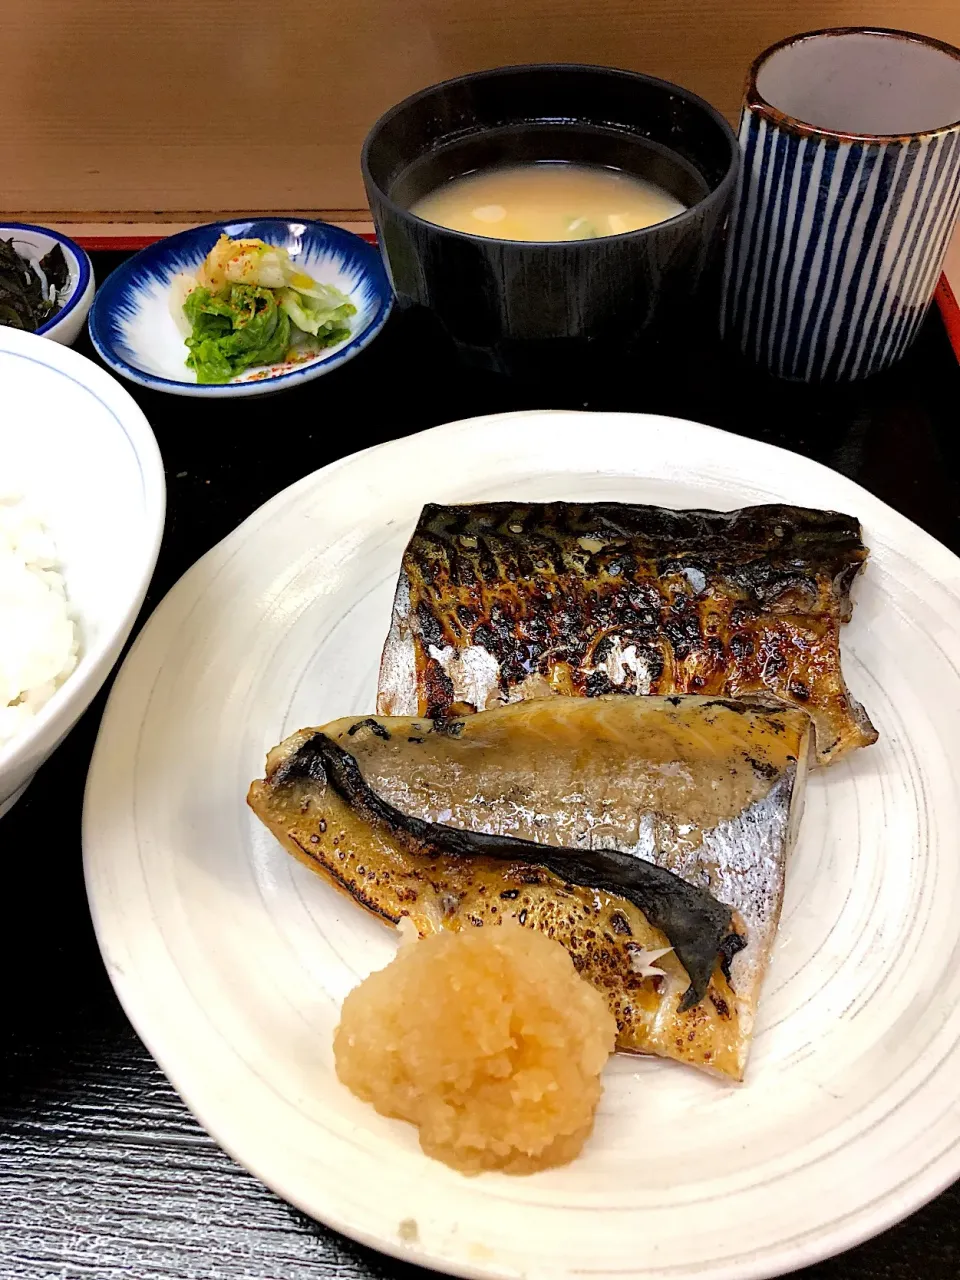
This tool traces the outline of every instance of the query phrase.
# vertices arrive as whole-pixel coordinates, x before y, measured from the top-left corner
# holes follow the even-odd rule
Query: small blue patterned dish
[[[344,364],[370,343],[384,326],[392,306],[392,292],[376,246],[347,231],[319,221],[267,218],[209,224],[175,234],[145,248],[115,270],[98,290],[89,318],[89,331],[94,347],[108,366],[120,376],[147,388],[188,396],[219,398],[260,395],[300,385]],[[171,285],[177,275],[196,272],[222,232],[233,238],[256,238],[286,249],[300,267],[319,282],[333,284],[349,297],[356,309],[349,338],[308,359],[251,368],[226,384],[197,384],[195,372],[186,366],[187,349],[171,309]]]
[[[91,263],[85,251],[71,239],[56,230],[20,222],[1,222],[0,227],[0,238],[10,241],[19,255],[36,264],[58,243],[66,259],[68,271],[68,284],[59,296],[60,309],[35,331],[39,335],[68,346],[74,343],[81,330],[90,308],[94,295],[95,283]]]

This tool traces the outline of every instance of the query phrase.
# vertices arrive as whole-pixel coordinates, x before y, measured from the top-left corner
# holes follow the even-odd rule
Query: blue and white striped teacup
[[[915,337],[933,295],[960,205],[960,49],[919,35],[883,29],[839,28],[795,36],[769,48],[750,68],[739,127],[744,156],[727,243],[721,324],[746,355],[783,378],[806,381],[859,379],[888,367],[902,356]]]

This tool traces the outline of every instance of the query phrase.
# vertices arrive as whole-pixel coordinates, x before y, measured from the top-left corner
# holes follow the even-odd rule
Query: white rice
[[[20,496],[0,494],[0,749],[22,731],[78,664],[79,641],[78,629],[70,614],[65,581],[59,569],[55,543],[48,530]]]

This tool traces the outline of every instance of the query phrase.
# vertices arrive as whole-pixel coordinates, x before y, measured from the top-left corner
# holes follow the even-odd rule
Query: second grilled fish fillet
[[[786,860],[800,815],[812,726],[806,714],[695,697],[535,700],[448,722],[382,717],[349,718],[295,734],[269,754],[266,779],[251,786],[249,804],[291,853],[390,922],[409,917],[421,933],[493,924],[508,916],[553,935],[567,947],[582,975],[604,992],[618,1021],[618,1048],[669,1057],[742,1079],[760,990],[779,919]],[[697,888],[703,898],[673,908],[616,890],[616,875],[648,863]],[[708,942],[683,934],[705,902]],[[722,903],[732,924],[718,928],[709,903]],[[725,929],[741,934],[745,947],[725,946]]]
[[[818,761],[823,764],[877,739],[876,731],[861,706],[849,694],[841,674],[840,627],[851,615],[850,586],[867,558],[857,519],[839,513],[769,504],[730,512],[667,509],[622,503],[499,503],[425,507],[404,553],[388,637],[382,656],[377,704],[379,712],[441,718],[543,695],[700,693],[801,707],[814,718]]]

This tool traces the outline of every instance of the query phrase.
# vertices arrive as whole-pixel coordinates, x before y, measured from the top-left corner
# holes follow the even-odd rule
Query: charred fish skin
[[[867,558],[858,520],[838,513],[774,504],[726,512],[699,510],[676,511],[627,503],[549,504],[494,503],[456,506],[426,505],[404,554],[380,674],[377,709],[384,714],[419,715],[434,719],[471,713],[515,700],[558,693],[571,695],[700,693],[790,705],[807,710],[816,724],[819,764],[876,741],[876,730],[843,683],[839,630],[852,614],[851,587]]]
[[[476,831],[503,834],[585,850],[611,846],[652,862],[705,889],[740,914],[748,945],[731,963],[740,1027],[749,1034],[778,926],[789,854],[795,842],[803,807],[812,735],[809,717],[795,710],[773,710],[730,701],[690,695],[663,697],[528,700],[460,720],[439,722],[381,718],[377,735],[353,719],[332,723],[326,731],[353,752],[367,781],[381,795],[408,813]]]
[[[580,971],[604,993],[617,1019],[621,1050],[657,1054],[742,1079],[759,992],[779,913],[785,860],[801,797],[809,721],[804,715],[728,705],[704,698],[604,699],[563,699],[517,704],[457,722],[461,727],[408,718],[354,717],[324,727],[323,738],[345,750],[373,794],[427,825],[442,817],[447,837],[476,832],[459,856],[413,853],[408,839],[421,840],[416,824],[371,821],[362,794],[347,802],[328,781],[338,756],[318,747],[316,730],[304,730],[270,752],[266,779],[251,786],[249,804],[290,853],[387,921],[410,917],[421,933],[499,923],[506,915],[557,938],[567,947]],[[574,883],[561,859],[606,857],[618,851],[680,874],[724,904],[723,919],[735,919],[737,929],[722,941],[703,1001],[682,1009],[691,981],[674,951],[647,965],[670,941],[629,898]],[[657,849],[639,848],[636,835],[653,805],[658,815]],[[512,862],[510,839],[530,833],[545,845]],[[624,774],[620,793],[609,784],[610,772],[639,757],[647,761]],[[512,801],[528,791],[533,809],[525,825]],[[525,785],[532,767],[541,779],[541,791]],[[546,759],[557,761],[554,778],[547,777]],[[579,802],[568,784],[578,777]],[[632,816],[623,796],[635,797]],[[692,820],[677,823],[681,810]]]
[[[715,966],[721,961],[727,965],[745,944],[733,925],[733,914],[706,891],[651,863],[612,848],[596,848],[586,858],[580,851],[537,843],[512,836],[458,829],[406,814],[382,798],[366,783],[354,757],[323,732],[317,731],[284,761],[274,779],[279,786],[301,777],[333,786],[337,793],[370,826],[386,832],[414,857],[431,862],[445,856],[467,861],[480,859],[552,873],[561,884],[620,897],[638,907],[654,927],[661,929],[686,970],[690,981],[679,1006],[682,1013],[704,998]]]

